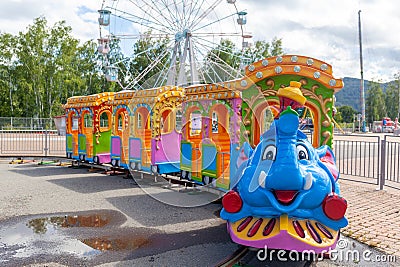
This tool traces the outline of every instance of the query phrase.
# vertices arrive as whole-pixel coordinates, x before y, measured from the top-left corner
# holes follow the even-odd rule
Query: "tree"
[[[64,113],[60,105],[66,102],[67,98],[74,95],[84,95],[112,89],[109,83],[104,83],[104,77],[98,74],[96,46],[92,41],[86,42],[81,46],[78,40],[71,36],[72,29],[62,21],[56,23],[51,27],[47,26],[47,21],[43,16],[35,19],[33,24],[28,26],[25,32],[21,32],[15,36],[10,34],[0,34],[0,98],[5,105],[0,106],[0,116],[47,117]]]
[[[245,54],[250,60],[252,62],[258,61],[272,56],[278,56],[284,54],[284,52],[282,46],[282,39],[277,39],[275,36],[270,43],[269,43],[265,41],[256,41],[254,45],[245,50]]]
[[[110,37],[110,53],[103,55],[98,51],[97,46],[92,40],[82,44],[71,35],[72,29],[63,21],[58,22],[50,27],[44,17],[38,17],[22,32],[15,35],[4,33],[0,35],[0,99],[2,104],[0,108],[0,116],[29,117],[50,117],[63,114],[62,104],[66,102],[69,97],[79,95],[87,95],[107,91],[113,91],[120,87],[116,84],[106,81],[104,74],[107,70],[104,66],[116,66],[120,74],[119,83],[124,88],[139,87],[146,88],[165,85],[168,66],[172,63],[176,63],[177,70],[180,66],[178,62],[171,62],[171,51],[167,49],[170,42],[168,38],[151,39],[151,32],[143,35],[144,37],[133,45],[134,57],[127,57],[121,52],[119,39]],[[202,70],[203,74],[201,82],[212,82],[212,80],[227,80],[237,77],[246,56],[254,60],[283,53],[281,40],[274,38],[271,42],[257,41],[253,47],[238,51],[233,42],[226,39],[221,40],[220,44],[204,55],[206,69]],[[177,57],[183,51],[177,51]],[[222,65],[229,66],[226,70]],[[150,64],[154,68],[147,68]]]
[[[372,123],[373,121],[377,121],[382,119],[382,118],[386,116],[386,111],[384,95],[383,91],[380,84],[376,82],[371,82],[369,88],[367,92],[366,103],[366,119],[368,123]]]
[[[385,93],[385,101],[388,118],[389,117],[393,119],[400,116],[400,98],[399,100],[400,92],[400,73],[399,73],[394,76],[395,80],[389,83]]]
[[[5,33],[0,35],[0,103],[3,103],[0,106],[0,114],[3,116],[13,116],[14,110],[18,110],[19,105],[18,100],[13,98],[13,93],[16,89],[15,69],[11,64],[15,50],[16,43],[16,39],[13,35]]]
[[[265,41],[256,41],[254,45],[240,51],[230,39],[221,39],[220,44],[209,52],[206,57],[208,69],[206,72],[206,76],[219,80],[228,80],[237,77],[237,72],[243,64],[247,65],[265,58],[284,54],[282,46],[282,40],[275,37],[270,43]],[[232,68],[225,69],[221,68],[221,62],[224,62]],[[206,82],[210,82],[207,79]]]
[[[343,122],[345,122],[349,123],[353,122],[354,114],[356,114],[356,111],[350,106],[341,106],[337,108],[338,112],[338,114],[339,112]],[[336,120],[336,116],[335,114],[335,118]]]
[[[214,48],[210,50],[205,58],[204,62],[204,66],[201,72],[204,73],[202,82],[207,83],[211,83],[217,81],[229,80],[236,77],[241,63],[241,56],[237,49],[235,45],[231,40],[227,39],[221,39],[219,44]]]

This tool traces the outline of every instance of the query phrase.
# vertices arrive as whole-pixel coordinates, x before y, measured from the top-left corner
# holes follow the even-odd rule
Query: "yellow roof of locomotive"
[[[332,70],[332,66],[320,60],[314,58],[297,55],[285,55],[262,59],[247,66],[245,71],[245,75],[238,84],[238,90],[244,90],[250,87],[254,84],[269,77],[288,74],[293,75],[299,75],[305,77],[310,78],[319,82],[327,88],[333,89],[335,93],[339,91],[343,88],[343,83],[342,79],[337,79],[333,77]]]

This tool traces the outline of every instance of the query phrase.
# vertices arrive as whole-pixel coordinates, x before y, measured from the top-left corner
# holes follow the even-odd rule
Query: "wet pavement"
[[[2,221],[0,225],[0,252],[1,266],[19,266],[36,263],[55,262],[69,266],[77,266],[81,265],[90,266],[108,262],[134,259],[138,257],[149,257],[149,263],[158,254],[171,250],[184,248],[200,244],[229,242],[227,236],[222,234],[225,230],[223,225],[199,230],[180,233],[170,234],[151,228],[137,228],[121,226],[126,220],[121,212],[109,210],[81,212],[72,214],[51,214],[36,216],[24,216]]]
[[[212,266],[235,251],[238,246],[232,243],[226,231],[225,222],[219,218],[220,203],[211,201],[216,198],[205,192],[199,192],[184,188],[180,190],[168,188],[167,183],[161,179],[156,180],[150,175],[140,182],[141,187],[134,181],[121,176],[110,176],[97,171],[81,168],[77,169],[58,166],[39,166],[35,164],[27,164],[12,166],[0,162],[0,266]],[[287,258],[284,262],[276,257],[262,261],[257,259],[257,251],[251,251],[242,262],[248,266],[307,266],[307,261]],[[384,263],[372,264],[362,258],[346,260],[340,258],[312,263],[317,266],[397,266]],[[347,244],[342,250],[363,252],[370,249],[372,256],[383,255],[348,238],[339,244]],[[180,207],[182,201],[189,208]],[[196,203],[203,204],[196,207]]]

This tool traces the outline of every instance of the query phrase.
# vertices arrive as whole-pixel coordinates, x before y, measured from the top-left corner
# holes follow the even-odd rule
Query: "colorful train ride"
[[[339,233],[339,229],[347,224],[344,214],[347,206],[345,200],[339,196],[338,175],[332,150],[333,126],[333,95],[343,87],[343,80],[333,78],[331,65],[316,59],[294,55],[286,55],[264,59],[247,66],[244,78],[219,83],[191,85],[186,87],[166,86],[138,91],[125,91],[70,98],[64,107],[67,115],[67,157],[99,164],[110,162],[114,166],[160,174],[174,174],[201,184],[214,187],[225,192],[221,216],[228,221],[229,233],[235,242],[250,246],[304,250],[312,248],[320,252],[335,246]],[[312,114],[314,128],[311,143],[299,129],[299,118],[296,109],[305,106]],[[274,119],[269,121],[270,113]]]

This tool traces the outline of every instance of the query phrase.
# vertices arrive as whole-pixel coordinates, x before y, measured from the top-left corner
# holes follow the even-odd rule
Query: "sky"
[[[400,2],[393,0],[337,0],[333,1],[319,0],[237,0],[236,4],[239,10],[247,10],[247,23],[244,30],[253,36],[251,42],[258,40],[271,41],[273,37],[282,38],[284,53],[308,56],[322,60],[332,65],[335,78],[351,77],[360,78],[359,40],[358,35],[358,11],[361,10],[361,19],[364,73],[364,79],[379,81],[388,81],[393,79],[394,75],[400,73],[400,17],[397,13],[400,9]],[[43,15],[51,25],[58,21],[65,20],[67,25],[71,26],[75,37],[83,42],[92,39],[96,40],[99,36],[98,14],[97,10],[101,8],[103,0],[9,0],[1,2],[0,15],[0,32],[16,34],[21,31],[25,31],[28,25],[32,24],[35,18]],[[228,3],[221,1],[215,12],[225,12]],[[110,2],[131,5],[129,0],[106,0]],[[227,29],[230,25],[223,25],[222,29]],[[213,0],[205,0],[212,4]],[[156,2],[161,0],[147,0]],[[128,27],[125,32],[129,33]]]

